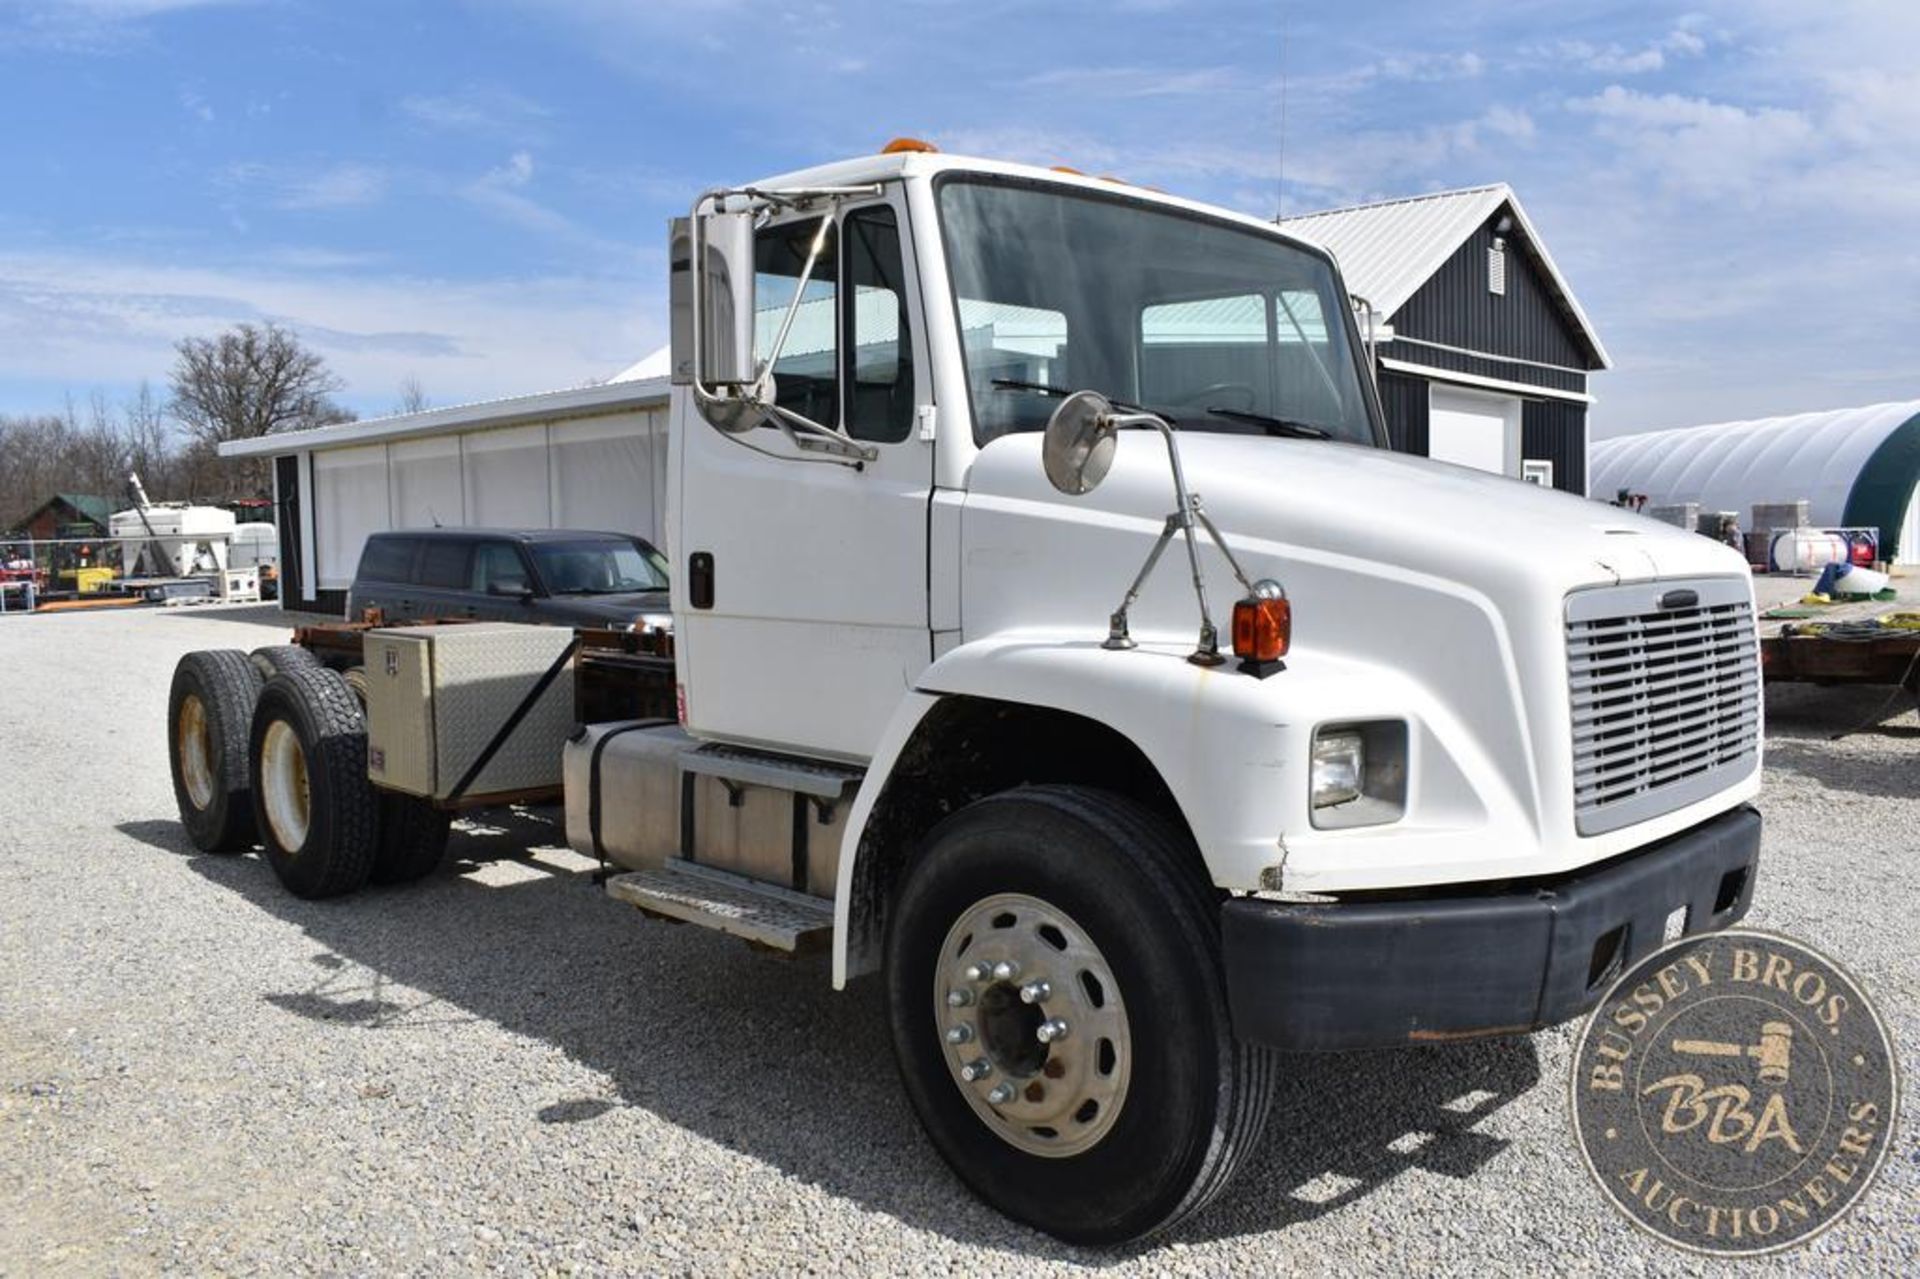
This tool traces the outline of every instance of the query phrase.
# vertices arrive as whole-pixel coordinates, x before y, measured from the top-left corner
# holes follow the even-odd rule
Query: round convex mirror
[[[1045,429],[1042,450],[1043,466],[1050,482],[1062,493],[1076,496],[1090,493],[1103,481],[1111,466],[1116,445],[1116,431],[1113,421],[1113,406],[1105,397],[1093,391],[1081,391],[1067,397],[1053,413]]]

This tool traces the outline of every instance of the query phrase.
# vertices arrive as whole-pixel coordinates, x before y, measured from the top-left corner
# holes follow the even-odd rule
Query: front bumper
[[[1593,1006],[1621,971],[1663,944],[1664,923],[1677,908],[1685,907],[1687,935],[1726,928],[1745,916],[1753,893],[1762,824],[1757,810],[1746,805],[1615,860],[1548,881],[1420,899],[1299,904],[1236,897],[1223,906],[1223,946],[1231,1011],[1240,1038],[1289,1050],[1318,1051],[1393,1046],[1526,1032],[1570,1018]]]

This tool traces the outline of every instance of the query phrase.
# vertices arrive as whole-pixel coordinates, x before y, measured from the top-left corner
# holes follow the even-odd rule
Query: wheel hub
[[[298,853],[306,842],[310,819],[310,788],[307,762],[296,732],[284,720],[275,720],[267,726],[261,745],[261,787],[264,810],[278,845],[289,854]]]
[[[181,700],[178,718],[176,747],[182,781],[190,801],[196,809],[203,810],[211,803],[214,791],[211,737],[204,704],[198,695],[189,694]]]
[[[1107,960],[1071,916],[1040,899],[1022,894],[995,894],[964,910],[946,937],[935,972],[934,1007],[943,1050],[957,1088],[988,1127],[1018,1149],[1041,1156],[1066,1157],[1092,1147],[1110,1131],[1125,1102],[1131,1061],[1130,1029],[1119,987]]]

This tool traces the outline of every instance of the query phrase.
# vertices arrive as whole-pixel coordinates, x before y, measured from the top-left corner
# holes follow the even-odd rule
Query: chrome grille
[[[1664,813],[1707,796],[1752,768],[1760,737],[1761,697],[1754,621],[1748,584],[1730,578],[1692,582],[1663,582],[1574,593],[1567,601],[1566,637],[1572,716],[1573,787],[1576,828],[1581,835],[1598,834]],[[1660,600],[1691,593],[1691,604],[1662,608]]]

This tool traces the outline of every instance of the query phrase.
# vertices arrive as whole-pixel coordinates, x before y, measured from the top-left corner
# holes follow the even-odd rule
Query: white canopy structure
[[[1882,557],[1902,564],[1920,563],[1920,504],[1916,504],[1916,486],[1920,484],[1920,400],[1635,434],[1592,443],[1590,495],[1604,500],[1623,490],[1646,495],[1652,505],[1699,502],[1703,510],[1738,511],[1744,523],[1754,504],[1807,500],[1809,522],[1820,527],[1878,527]]]

